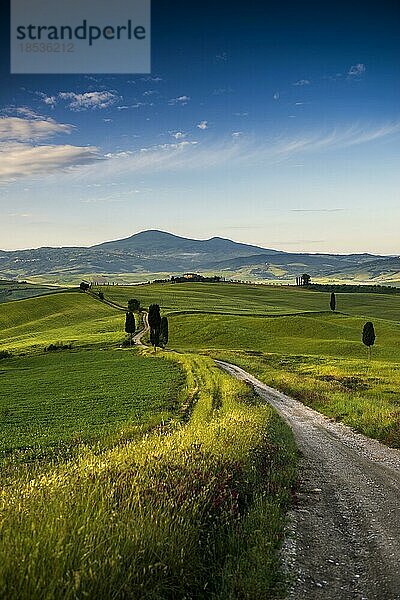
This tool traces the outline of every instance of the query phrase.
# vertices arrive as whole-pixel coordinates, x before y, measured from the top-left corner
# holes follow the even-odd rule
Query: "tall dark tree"
[[[301,282],[303,286],[306,286],[310,284],[311,282],[311,277],[309,274],[304,273],[301,277]]]
[[[133,312],[129,311],[126,314],[125,327],[125,331],[130,337],[129,336],[130,341],[130,345],[132,345],[133,335],[135,334],[136,328],[135,316],[134,316]]]
[[[364,345],[368,347],[369,358],[371,358],[372,346],[374,345],[376,337],[373,323],[371,322],[366,322],[363,328],[362,336],[362,340],[364,344]]]
[[[79,286],[81,291],[86,292],[90,287],[90,286],[87,282],[83,281],[82,281]]]
[[[156,352],[156,348],[160,345],[160,329],[158,328],[151,328],[150,331],[150,342],[153,347],[154,347],[154,351]]]
[[[149,306],[148,318],[148,322],[150,330],[150,341],[156,352],[156,346],[159,346],[160,340],[160,333],[161,321],[160,308],[158,304],[153,304]]]
[[[331,293],[330,302],[330,307],[332,312],[334,312],[336,309],[336,297],[334,292]]]
[[[164,348],[168,343],[169,335],[169,328],[168,319],[165,315],[161,318],[160,331],[160,342]]]
[[[141,305],[139,300],[135,299],[132,299],[128,300],[128,311],[135,312],[139,311]]]

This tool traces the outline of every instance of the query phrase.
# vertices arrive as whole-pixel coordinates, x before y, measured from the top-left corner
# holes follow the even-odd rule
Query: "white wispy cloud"
[[[98,109],[100,110],[108,108],[115,104],[117,102],[121,100],[120,96],[113,91],[94,91],[92,92],[78,93],[70,92],[60,92],[57,97],[67,102],[67,107],[74,111],[94,110]]]
[[[37,118],[33,118],[26,119],[19,117],[0,117],[0,141],[34,141],[46,139],[56,134],[62,133],[67,134],[71,133],[73,126],[58,123],[51,119],[41,120]]]
[[[400,134],[400,122],[394,122],[373,126],[363,126],[359,124],[352,125],[345,128],[339,128],[319,134],[305,134],[293,139],[282,139],[277,142],[274,148],[277,156],[282,155],[282,156],[289,155],[301,152],[312,152],[333,149],[340,149],[372,142],[384,138]]]
[[[158,83],[163,81],[163,79],[159,76],[147,76],[141,78],[141,81],[148,82]]]
[[[176,98],[170,99],[168,103],[170,105],[185,105],[190,101],[190,97],[186,95],[183,95]]]
[[[181,140],[187,137],[187,135],[186,133],[179,131],[175,131],[177,132],[171,132],[172,137],[173,137],[177,140]]]
[[[359,78],[364,74],[366,70],[366,66],[362,63],[358,63],[356,64],[351,66],[347,74],[349,78]]]
[[[76,167],[86,165],[101,158],[98,149],[92,146],[80,147],[67,144],[43,144],[42,142],[58,134],[70,134],[73,129],[71,125],[59,123],[50,118],[44,119],[35,114],[31,114],[29,109],[22,108],[18,113],[27,115],[31,118],[13,117],[0,117],[0,182],[11,182],[22,177],[51,174],[59,170],[63,171]]]
[[[52,108],[56,108],[55,107],[57,103],[57,97],[53,95],[50,96],[40,91],[35,93],[40,98],[43,103]]]
[[[41,115],[31,108],[26,106],[19,107],[19,106],[10,105],[2,109],[0,112],[1,115],[14,116],[36,120],[47,120],[48,118]]]
[[[136,151],[125,151],[106,155],[108,161],[101,164],[101,174],[106,177],[127,172],[152,173],[156,171],[171,172],[182,170],[202,170],[227,164],[241,166],[256,167],[272,165],[286,161],[292,158],[318,152],[342,149],[375,141],[400,134],[400,122],[371,127],[356,125],[316,134],[306,133],[291,137],[281,136],[262,140],[249,136],[242,136],[240,132],[235,132],[222,141],[210,143],[186,140],[143,148]],[[98,169],[95,167],[90,167],[88,171]]]
[[[209,121],[203,120],[197,126],[198,129],[204,130],[208,129],[209,125],[208,126],[208,122]]]
[[[0,146],[0,180],[4,182],[10,182],[22,177],[53,174],[55,171],[66,170],[91,163],[99,159],[98,149],[91,147],[79,147],[68,145],[45,145],[33,146],[28,144],[18,143],[2,143]]]
[[[293,83],[294,86],[306,86],[311,84],[310,80],[306,79],[301,79]]]

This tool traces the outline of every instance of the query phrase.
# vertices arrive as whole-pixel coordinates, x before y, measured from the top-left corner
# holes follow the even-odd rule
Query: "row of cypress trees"
[[[164,347],[168,344],[169,330],[168,320],[166,316],[161,317],[160,312],[160,308],[158,304],[151,304],[149,307],[148,318],[148,322],[150,330],[150,341],[155,350],[158,347]]]
[[[168,320],[166,316],[161,317],[159,304],[153,304],[149,306],[148,318],[148,322],[150,330],[150,341],[155,350],[158,347],[164,347],[168,344],[169,334],[169,327]],[[126,312],[125,327],[125,332],[129,335],[130,345],[132,345],[133,337],[136,331],[136,324],[134,311],[140,311],[140,301],[133,299],[128,301],[128,311]]]

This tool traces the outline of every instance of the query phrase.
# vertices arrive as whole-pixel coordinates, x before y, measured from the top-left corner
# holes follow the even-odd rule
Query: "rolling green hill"
[[[158,597],[203,595],[203,591],[255,597],[259,590],[270,596],[283,586],[278,555],[284,530],[285,514],[296,469],[296,457],[292,434],[269,405],[256,403],[251,389],[222,372],[207,357],[119,348],[123,333],[124,313],[86,294],[72,292],[7,303],[0,306],[0,345],[13,350],[13,357],[0,358],[0,467],[2,512],[0,554],[1,594],[12,600],[40,600],[44,588],[53,597],[68,598],[149,597]],[[46,343],[74,340],[74,348],[43,353]]]
[[[236,363],[270,385],[293,396],[330,417],[393,446],[400,447],[400,294],[337,293],[338,314],[327,311],[330,295],[326,292],[279,286],[198,283],[102,287],[105,298],[123,304],[135,296],[145,306],[158,301],[170,322],[170,344],[180,353],[122,349],[124,313],[85,293],[67,292],[0,304],[0,348],[10,348],[14,356],[0,360],[0,449],[3,453],[0,469],[4,490],[0,572],[7,598],[32,600],[38,585],[51,587],[54,597],[66,597],[68,591],[90,598],[111,597],[117,588],[139,596],[157,588],[160,597],[167,597],[172,588],[183,597],[187,590],[226,589],[225,597],[270,597],[280,582],[278,559],[291,487],[295,476],[295,455],[291,433],[269,406],[255,399],[252,389],[218,369],[210,358],[218,358]],[[370,361],[361,340],[362,325],[371,318],[378,334]],[[44,346],[58,341],[73,342],[73,348],[46,354]]]
[[[196,314],[177,315],[170,317],[171,345],[183,349],[210,349],[247,350],[286,355],[312,355],[316,357],[326,356],[346,359],[351,358],[362,360],[366,359],[366,351],[361,341],[361,334],[365,318],[325,313],[316,313],[309,316],[270,317],[247,317],[227,315],[210,315]],[[378,360],[397,361],[400,355],[400,323],[376,319],[375,326],[377,338],[374,350],[374,357]]]
[[[85,294],[77,292],[69,292],[38,297],[0,305],[0,348],[6,348],[11,350],[32,347],[42,348],[47,345],[55,342],[74,343],[98,343],[113,342],[123,339],[124,315]]]
[[[25,282],[2,280],[0,278],[0,303],[23,299],[60,292],[66,290],[61,288],[43,285],[38,285]]]
[[[200,311],[255,315],[292,314],[312,311],[323,312],[329,309],[330,294],[296,287],[249,284],[218,284],[196,283],[174,284],[167,283],[135,286],[105,286],[101,288],[106,297],[125,306],[129,298],[138,298],[145,307],[154,302],[158,302],[166,313],[185,311]],[[396,320],[400,320],[400,295],[353,293],[337,293],[337,310],[347,314]]]

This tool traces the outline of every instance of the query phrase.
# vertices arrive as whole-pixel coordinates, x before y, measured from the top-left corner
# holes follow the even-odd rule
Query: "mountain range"
[[[382,256],[365,253],[344,255],[330,254],[289,253],[236,242],[220,237],[203,240],[190,239],[155,230],[141,232],[120,240],[110,241],[88,247],[45,247],[36,249],[15,251],[0,251],[0,278],[13,278],[43,276],[63,276],[143,274],[196,272],[213,273],[243,279],[287,281],[306,271],[314,278],[329,278],[333,280],[355,280],[361,282],[385,282],[400,281],[400,258],[396,256]]]

